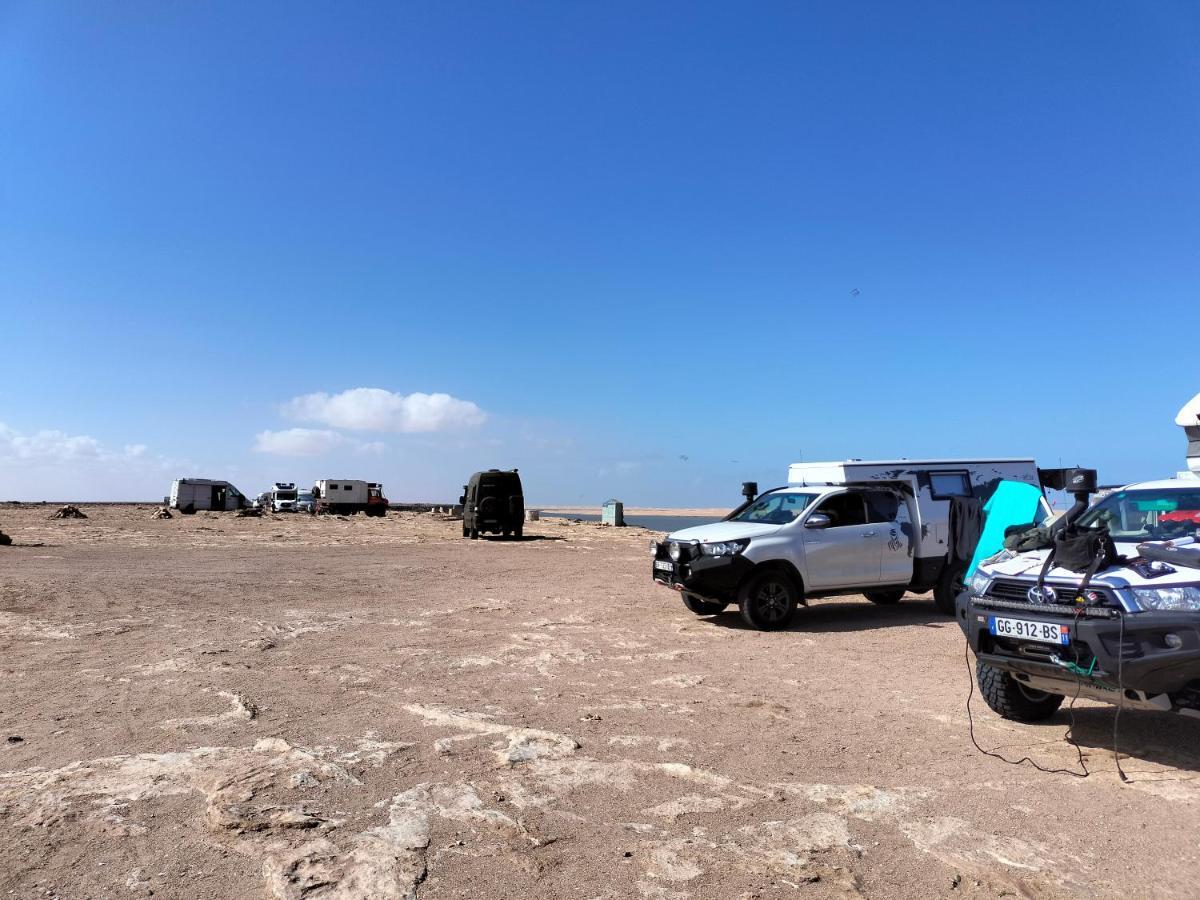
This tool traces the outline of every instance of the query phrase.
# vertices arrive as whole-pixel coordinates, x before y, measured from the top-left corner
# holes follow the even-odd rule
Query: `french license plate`
[[[1070,630],[1068,626],[1003,617],[989,616],[989,632],[996,636],[1022,639],[1066,646],[1070,641]]]
[[[675,570],[672,562],[664,560],[655,560],[653,564],[654,570],[658,571],[671,572]]]

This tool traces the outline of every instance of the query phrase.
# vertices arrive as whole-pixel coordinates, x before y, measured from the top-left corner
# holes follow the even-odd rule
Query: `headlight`
[[[1142,588],[1133,588],[1132,591],[1139,605],[1144,609],[1168,611],[1200,611],[1200,587],[1192,586],[1180,587]]]
[[[980,597],[985,594],[991,582],[991,577],[977,570],[971,580],[969,587],[971,593]]]
[[[649,547],[652,557],[656,557],[658,553],[659,544],[656,540],[651,540]]]
[[[703,555],[714,556],[731,556],[739,554],[744,551],[749,544],[749,539],[744,540],[712,543],[702,543],[700,546],[700,551]]]
[[[681,557],[682,553],[681,547],[679,543],[675,541],[671,541],[668,546],[668,554],[672,560],[678,562]]]

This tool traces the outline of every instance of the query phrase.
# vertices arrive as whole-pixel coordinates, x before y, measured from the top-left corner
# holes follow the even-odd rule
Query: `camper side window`
[[[965,472],[930,472],[929,479],[932,499],[942,500],[957,496],[972,497],[969,475]]]

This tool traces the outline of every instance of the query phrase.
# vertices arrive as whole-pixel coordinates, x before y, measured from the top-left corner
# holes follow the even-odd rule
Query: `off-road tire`
[[[902,587],[897,589],[864,592],[864,596],[871,602],[878,605],[893,605],[899,602],[904,596],[906,592]]]
[[[977,660],[976,677],[980,692],[989,708],[1004,718],[1025,723],[1040,721],[1048,718],[1056,712],[1064,700],[1064,696],[1035,690],[1022,684],[1008,672]]]
[[[523,540],[523,526],[519,526],[515,528],[513,533],[516,540]]]
[[[477,540],[479,537],[479,528],[473,528],[469,530],[469,538],[472,540]]]
[[[947,564],[942,570],[933,591],[935,604],[938,610],[947,615],[953,616],[955,612],[956,598],[966,587],[964,580],[966,566],[961,564],[953,565]]]
[[[715,615],[724,611],[728,604],[721,602],[705,600],[694,595],[684,593],[682,596],[683,603],[687,609],[698,616]]]
[[[470,536],[469,529],[464,525],[462,528],[462,537],[467,540]]]
[[[771,570],[750,578],[740,592],[739,606],[743,620],[749,625],[760,630],[778,630],[786,627],[792,620],[801,597],[801,591],[786,574],[777,570]]]

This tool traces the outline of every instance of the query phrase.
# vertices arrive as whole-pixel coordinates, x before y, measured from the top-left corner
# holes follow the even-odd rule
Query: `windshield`
[[[1121,490],[1107,497],[1080,516],[1079,524],[1084,527],[1107,525],[1114,540],[1125,542],[1172,539],[1190,535],[1200,527],[1200,488],[1186,490],[1176,489]]]
[[[311,501],[315,498],[312,492],[304,491],[298,493],[298,499],[302,501]]]
[[[295,491],[275,491],[275,499],[281,501],[291,501],[295,500],[297,495]]]
[[[761,524],[771,524],[782,525],[790,523],[820,495],[815,493],[771,493],[758,498],[730,521]]]

